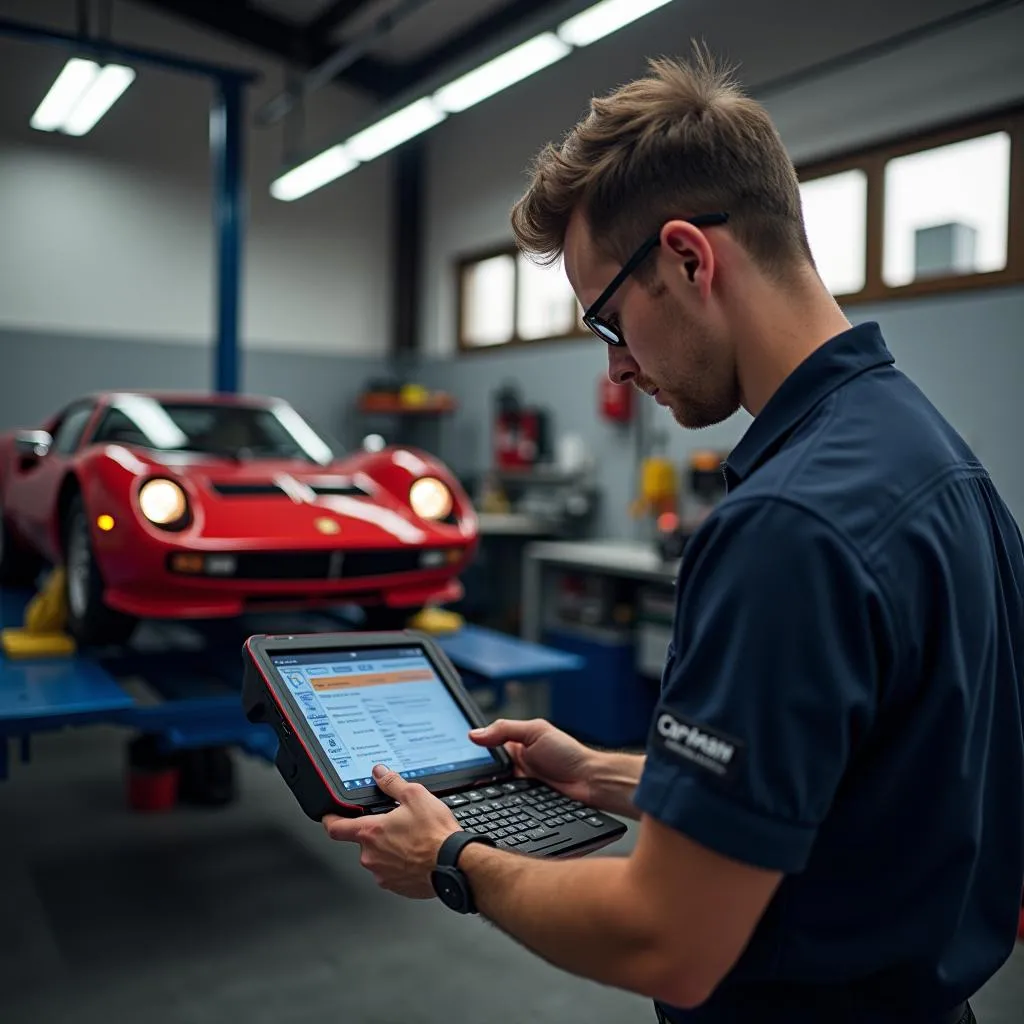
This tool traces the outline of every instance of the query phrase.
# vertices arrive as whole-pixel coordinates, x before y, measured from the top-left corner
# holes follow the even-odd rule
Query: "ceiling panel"
[[[300,25],[306,24],[318,16],[325,8],[329,6],[332,0],[250,0],[250,6],[260,9],[267,13]]]
[[[508,5],[510,0],[432,0],[404,19],[378,43],[372,47],[372,52],[377,56],[400,63],[415,59],[451,37],[458,35],[472,25]],[[374,0],[338,29],[332,40],[339,44],[372,27],[379,18],[402,4],[404,0]]]

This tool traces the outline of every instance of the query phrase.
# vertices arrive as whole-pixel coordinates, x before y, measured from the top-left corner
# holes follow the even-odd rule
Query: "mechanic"
[[[561,256],[589,327],[608,344],[610,377],[652,395],[686,429],[712,426],[743,407],[755,418],[724,467],[729,493],[690,541],[680,568],[674,635],[645,757],[595,752],[543,721],[499,721],[473,737],[482,745],[506,744],[520,771],[600,809],[641,820],[631,855],[544,862],[472,841],[457,862],[480,913],[536,954],[567,971],[654,998],[660,1020],[752,1024],[934,1024],[975,1019],[966,1000],[1005,962],[1014,945],[1024,872],[1024,547],[1019,530],[980,462],[919,390],[897,369],[876,324],[851,325],[817,275],[806,237],[795,171],[765,109],[742,94],[729,71],[700,49],[689,62],[654,61],[648,76],[599,99],[561,145],[541,151],[530,188],[512,213],[519,246],[537,259]],[[420,899],[434,895],[429,878],[442,842],[459,828],[447,807],[425,790],[380,767],[376,781],[401,806],[369,820],[324,819],[332,838],[361,844],[361,862],[387,890]]]

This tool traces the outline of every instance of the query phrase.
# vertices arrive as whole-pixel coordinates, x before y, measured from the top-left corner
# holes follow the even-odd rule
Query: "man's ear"
[[[715,261],[714,252],[705,234],[699,229],[685,221],[673,220],[663,225],[661,239],[664,250],[680,261],[688,280],[698,285],[702,291],[710,291],[710,283],[714,273]]]

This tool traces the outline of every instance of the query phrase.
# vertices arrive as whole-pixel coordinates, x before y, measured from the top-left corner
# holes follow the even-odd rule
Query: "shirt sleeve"
[[[831,526],[806,510],[779,499],[758,499],[724,505],[691,541],[681,566],[674,638],[649,739],[647,762],[634,800],[639,809],[721,854],[752,865],[794,874],[804,869],[819,828],[833,802],[853,751],[873,721],[889,623],[878,586],[848,542]]]

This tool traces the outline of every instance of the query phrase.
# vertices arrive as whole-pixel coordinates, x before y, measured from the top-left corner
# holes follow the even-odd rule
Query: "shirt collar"
[[[724,470],[729,489],[737,485],[774,454],[799,422],[832,392],[863,372],[895,362],[887,347],[876,322],[868,322],[852,328],[834,337],[814,352],[787,377],[752,423],[725,463]]]

